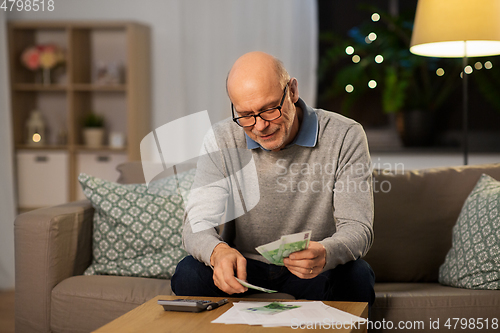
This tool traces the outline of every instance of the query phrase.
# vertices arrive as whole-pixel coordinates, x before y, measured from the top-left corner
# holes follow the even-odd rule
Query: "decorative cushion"
[[[179,261],[188,254],[181,247],[182,222],[184,211],[184,204],[182,196],[178,194],[177,181],[174,176],[151,182],[148,187],[144,184],[132,184],[124,185],[104,180],[81,173],[78,178],[85,194],[95,208],[93,238],[93,261],[89,268],[85,271],[84,275],[114,275],[163,278],[167,279],[171,278]],[[189,191],[194,179],[195,169],[177,175],[181,193]]]
[[[402,170],[401,165],[392,168],[392,173],[386,170],[374,171],[373,175],[374,189],[374,226],[375,242],[364,258],[374,270],[377,282],[427,282],[438,283],[439,269],[452,245],[452,232],[465,201],[483,173],[487,174],[500,181],[500,164],[490,164],[432,168],[421,170]]]
[[[500,182],[487,175],[483,174],[465,202],[456,224],[453,229],[453,237],[452,246],[439,270],[439,282],[446,285],[457,287],[473,289],[500,289]]]

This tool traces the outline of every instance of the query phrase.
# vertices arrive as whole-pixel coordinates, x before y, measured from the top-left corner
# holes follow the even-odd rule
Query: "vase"
[[[43,85],[50,85],[51,81],[50,83],[50,69],[48,68],[44,68],[43,71]]]
[[[92,148],[96,148],[101,147],[103,143],[104,133],[104,129],[102,128],[84,128],[83,133],[84,138],[84,142],[86,146]]]

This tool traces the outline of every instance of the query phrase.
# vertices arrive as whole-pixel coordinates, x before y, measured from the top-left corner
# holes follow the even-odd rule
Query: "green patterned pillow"
[[[93,232],[93,258],[92,263],[84,274],[89,275],[112,275],[163,278],[167,279],[171,278],[179,261],[188,254],[181,248],[182,238],[182,222],[184,211],[184,203],[177,190],[177,182],[174,176],[150,183],[148,188],[145,184],[134,184],[124,185],[104,180],[81,173],[78,178],[85,195],[91,202],[95,210]],[[179,189],[183,192],[189,190],[194,179],[195,168],[178,175]]]
[[[439,282],[449,286],[473,289],[500,289],[500,182],[487,175],[483,174],[466,200],[456,224],[453,229],[453,237],[452,246],[439,270]]]

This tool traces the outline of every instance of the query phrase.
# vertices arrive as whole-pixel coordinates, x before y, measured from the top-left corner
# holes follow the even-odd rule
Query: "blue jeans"
[[[302,279],[290,273],[286,267],[269,264],[247,258],[247,281],[252,284],[292,295],[297,299],[337,301],[349,301],[368,302],[371,308],[375,298],[374,287],[375,277],[370,265],[361,259],[355,260],[326,271],[311,279]],[[220,290],[214,283],[212,269],[191,256],[187,256],[177,265],[176,270],[171,282],[173,292],[179,296],[201,296],[227,297],[231,296]],[[251,289],[244,293],[231,295],[236,298],[261,292]]]

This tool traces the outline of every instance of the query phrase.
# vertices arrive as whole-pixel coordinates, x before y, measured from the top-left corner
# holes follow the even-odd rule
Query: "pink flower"
[[[21,57],[21,59],[23,63],[28,69],[33,70],[37,70],[40,66],[40,53],[37,47],[30,47],[24,51]]]
[[[64,53],[57,45],[53,44],[44,44],[27,48],[22,54],[21,59],[23,63],[28,69],[32,70],[36,70],[40,68],[49,69],[54,67],[58,64],[64,62]]]

